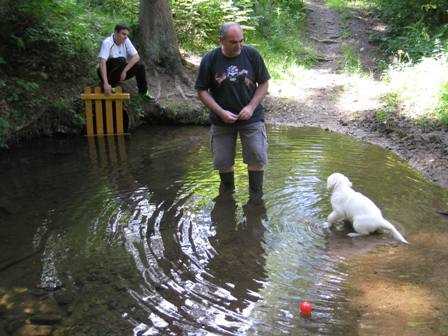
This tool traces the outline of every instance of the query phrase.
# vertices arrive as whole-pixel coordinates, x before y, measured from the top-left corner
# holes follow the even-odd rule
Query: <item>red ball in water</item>
[[[306,301],[300,304],[300,313],[304,315],[308,315],[311,314],[312,310],[312,304]]]

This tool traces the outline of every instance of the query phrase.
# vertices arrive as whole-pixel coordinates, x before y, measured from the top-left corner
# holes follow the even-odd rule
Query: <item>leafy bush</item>
[[[131,25],[137,23],[139,7],[139,1],[109,0],[105,1],[81,0],[76,1],[70,0],[29,0],[27,1],[10,2],[7,6],[2,7],[3,20],[0,24],[0,38],[4,43],[4,47],[8,49],[8,53],[3,53],[3,70],[9,73],[15,73],[21,69],[26,69],[26,71],[43,72],[52,77],[63,78],[67,80],[72,79],[76,76],[86,75],[88,70],[92,68],[91,61],[95,59],[101,39],[112,31],[114,24],[118,21],[125,21]]]
[[[245,31],[245,41],[257,47],[262,54],[272,75],[278,78],[288,73],[288,68],[298,64],[310,64],[314,62],[315,56],[313,52],[303,46],[298,36],[303,23],[304,13],[304,6],[302,0],[289,1],[285,0],[274,1],[261,0],[257,1],[247,0],[228,0],[224,1],[212,0],[172,0],[174,20],[178,37],[181,47],[189,51],[196,52],[202,54],[218,44],[218,27],[228,21],[239,22]]]
[[[257,29],[246,34],[248,41],[258,47],[264,57],[272,76],[278,79],[286,79],[295,71],[291,70],[299,65],[309,66],[314,63],[316,58],[315,51],[304,46],[299,37],[299,35],[304,23],[304,5],[302,0],[288,1],[275,1],[261,0],[256,2],[254,9],[254,14],[257,19]]]
[[[397,94],[395,93],[389,93],[382,96],[381,100],[383,104],[383,108],[380,110],[376,112],[376,120],[379,122],[383,123],[387,123],[388,119],[393,115],[397,113],[399,108],[399,98]]]
[[[448,2],[445,0],[404,0],[400,1],[380,0],[374,0],[372,4],[376,9],[380,15],[389,25],[385,37],[382,42],[386,49],[390,53],[396,53],[401,50],[408,54],[411,59],[416,61],[423,57],[438,53],[443,50],[448,51]]]
[[[430,57],[424,57],[419,63],[405,62],[395,64],[388,69],[385,79],[388,81],[390,92],[395,94],[400,106],[400,113],[411,120],[422,121],[424,125],[429,120],[446,124],[446,104],[448,91],[446,85],[448,74],[448,55],[443,53]]]
[[[104,12],[112,17],[120,17],[127,18],[123,21],[126,21],[130,25],[135,24],[137,19],[139,15],[140,7],[140,1],[136,0],[91,0],[89,1],[86,0],[82,1],[78,1],[89,7],[93,12],[93,10],[101,12]]]
[[[342,71],[342,72],[350,74],[362,74],[363,70],[362,63],[356,49],[353,48],[346,45],[342,45],[342,52],[343,56],[340,60],[339,63],[339,67]]]
[[[376,5],[381,12],[381,15],[390,23],[395,27],[399,27],[404,28],[417,22],[421,22],[429,27],[436,27],[448,23],[448,15],[447,11],[448,7],[446,0],[402,0],[398,1],[384,0],[375,0],[371,1]]]
[[[0,41],[0,88],[3,94],[0,100],[0,147],[4,146],[9,136],[22,126],[34,121],[36,114],[52,108],[48,102],[48,91],[56,89],[55,83],[72,83],[77,86],[91,76],[95,76],[94,70],[100,41],[110,33],[117,22],[127,22],[131,27],[138,22],[139,0],[36,0],[18,1],[0,0]],[[59,103],[58,111],[72,111],[64,116],[64,123],[77,126],[79,122],[79,115],[73,108],[69,99]],[[70,87],[62,85],[62,90]]]
[[[255,20],[252,9],[252,1],[246,0],[235,1],[229,0],[222,1],[220,0],[207,0],[203,1],[193,0],[172,0],[172,6],[174,21],[178,39],[182,47],[188,50],[202,53],[214,47],[218,42],[218,30],[221,25],[226,22],[232,21],[240,23],[246,29],[254,29]]]
[[[325,3],[331,8],[333,8],[339,11],[341,11],[348,8],[367,8],[369,4],[369,0],[325,0]]]

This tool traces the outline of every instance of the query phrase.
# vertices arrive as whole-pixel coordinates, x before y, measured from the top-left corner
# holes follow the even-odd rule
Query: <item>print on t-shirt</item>
[[[244,69],[240,71],[239,70],[237,66],[233,65],[231,65],[222,73],[216,73],[215,75],[215,79],[217,82],[219,87],[224,80],[228,79],[230,82],[243,81],[248,88],[249,86],[249,88],[254,85],[252,81],[248,78],[247,79],[248,70]]]

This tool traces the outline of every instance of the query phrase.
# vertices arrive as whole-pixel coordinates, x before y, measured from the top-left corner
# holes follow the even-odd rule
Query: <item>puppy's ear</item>
[[[344,177],[344,183],[348,185],[346,186],[352,187],[352,183],[346,176],[342,176]]]
[[[333,173],[328,177],[327,182],[327,189],[331,192],[339,186],[345,185],[349,187],[353,186],[352,185],[351,181],[344,175],[340,173]]]
[[[334,174],[330,175],[327,179],[327,190],[331,192],[332,192],[336,184],[336,182],[335,175]]]

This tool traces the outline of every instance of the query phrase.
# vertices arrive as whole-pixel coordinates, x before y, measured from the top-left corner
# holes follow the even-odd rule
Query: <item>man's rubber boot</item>
[[[263,192],[263,179],[264,171],[249,171],[249,190],[251,193],[258,194],[262,194]]]
[[[234,190],[234,172],[227,172],[221,173],[222,172],[219,173],[221,181],[220,188],[221,190],[232,191]]]

